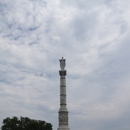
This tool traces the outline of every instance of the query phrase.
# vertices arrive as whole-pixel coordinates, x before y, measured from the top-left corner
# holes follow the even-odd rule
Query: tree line
[[[20,119],[17,118],[19,117],[13,117],[12,119],[8,117],[7,118],[3,120],[3,124],[2,125],[1,130],[52,130],[52,124],[50,123],[46,123],[45,121],[30,119],[27,117],[20,117]]]

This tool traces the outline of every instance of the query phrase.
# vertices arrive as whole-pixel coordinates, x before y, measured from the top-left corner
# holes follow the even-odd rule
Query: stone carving
[[[68,121],[68,115],[66,114],[62,115],[59,115],[59,122],[62,123],[67,123]]]
[[[62,56],[62,59],[58,61],[60,61],[60,65],[62,71],[63,70],[65,69],[65,58],[64,60]]]

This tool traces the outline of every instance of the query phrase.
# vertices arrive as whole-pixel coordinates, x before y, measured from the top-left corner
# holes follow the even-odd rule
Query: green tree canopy
[[[30,119],[27,117],[20,117],[20,119],[16,118],[18,117],[13,117],[12,119],[8,117],[7,118],[3,120],[3,124],[1,128],[1,130],[52,130],[52,125],[50,123],[46,123],[45,121]]]

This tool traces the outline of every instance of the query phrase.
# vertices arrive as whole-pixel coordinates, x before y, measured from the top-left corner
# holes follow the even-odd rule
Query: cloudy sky
[[[27,117],[52,123],[54,130],[58,129],[58,112],[60,105],[59,93],[60,87],[59,76],[58,72],[60,68],[59,63],[59,59],[63,56],[66,60],[66,66],[67,74],[66,78],[67,84],[67,107],[69,111],[69,126],[71,130],[130,130],[130,59],[130,0],[47,0],[0,0],[0,127],[2,124],[2,120],[7,117],[19,116]]]

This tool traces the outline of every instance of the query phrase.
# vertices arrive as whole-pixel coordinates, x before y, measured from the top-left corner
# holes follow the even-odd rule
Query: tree
[[[45,121],[30,119],[27,117],[20,117],[20,119],[16,118],[18,117],[13,117],[11,120],[8,116],[7,118],[3,120],[3,124],[1,128],[1,130],[52,130],[52,125],[50,123],[46,123]]]

